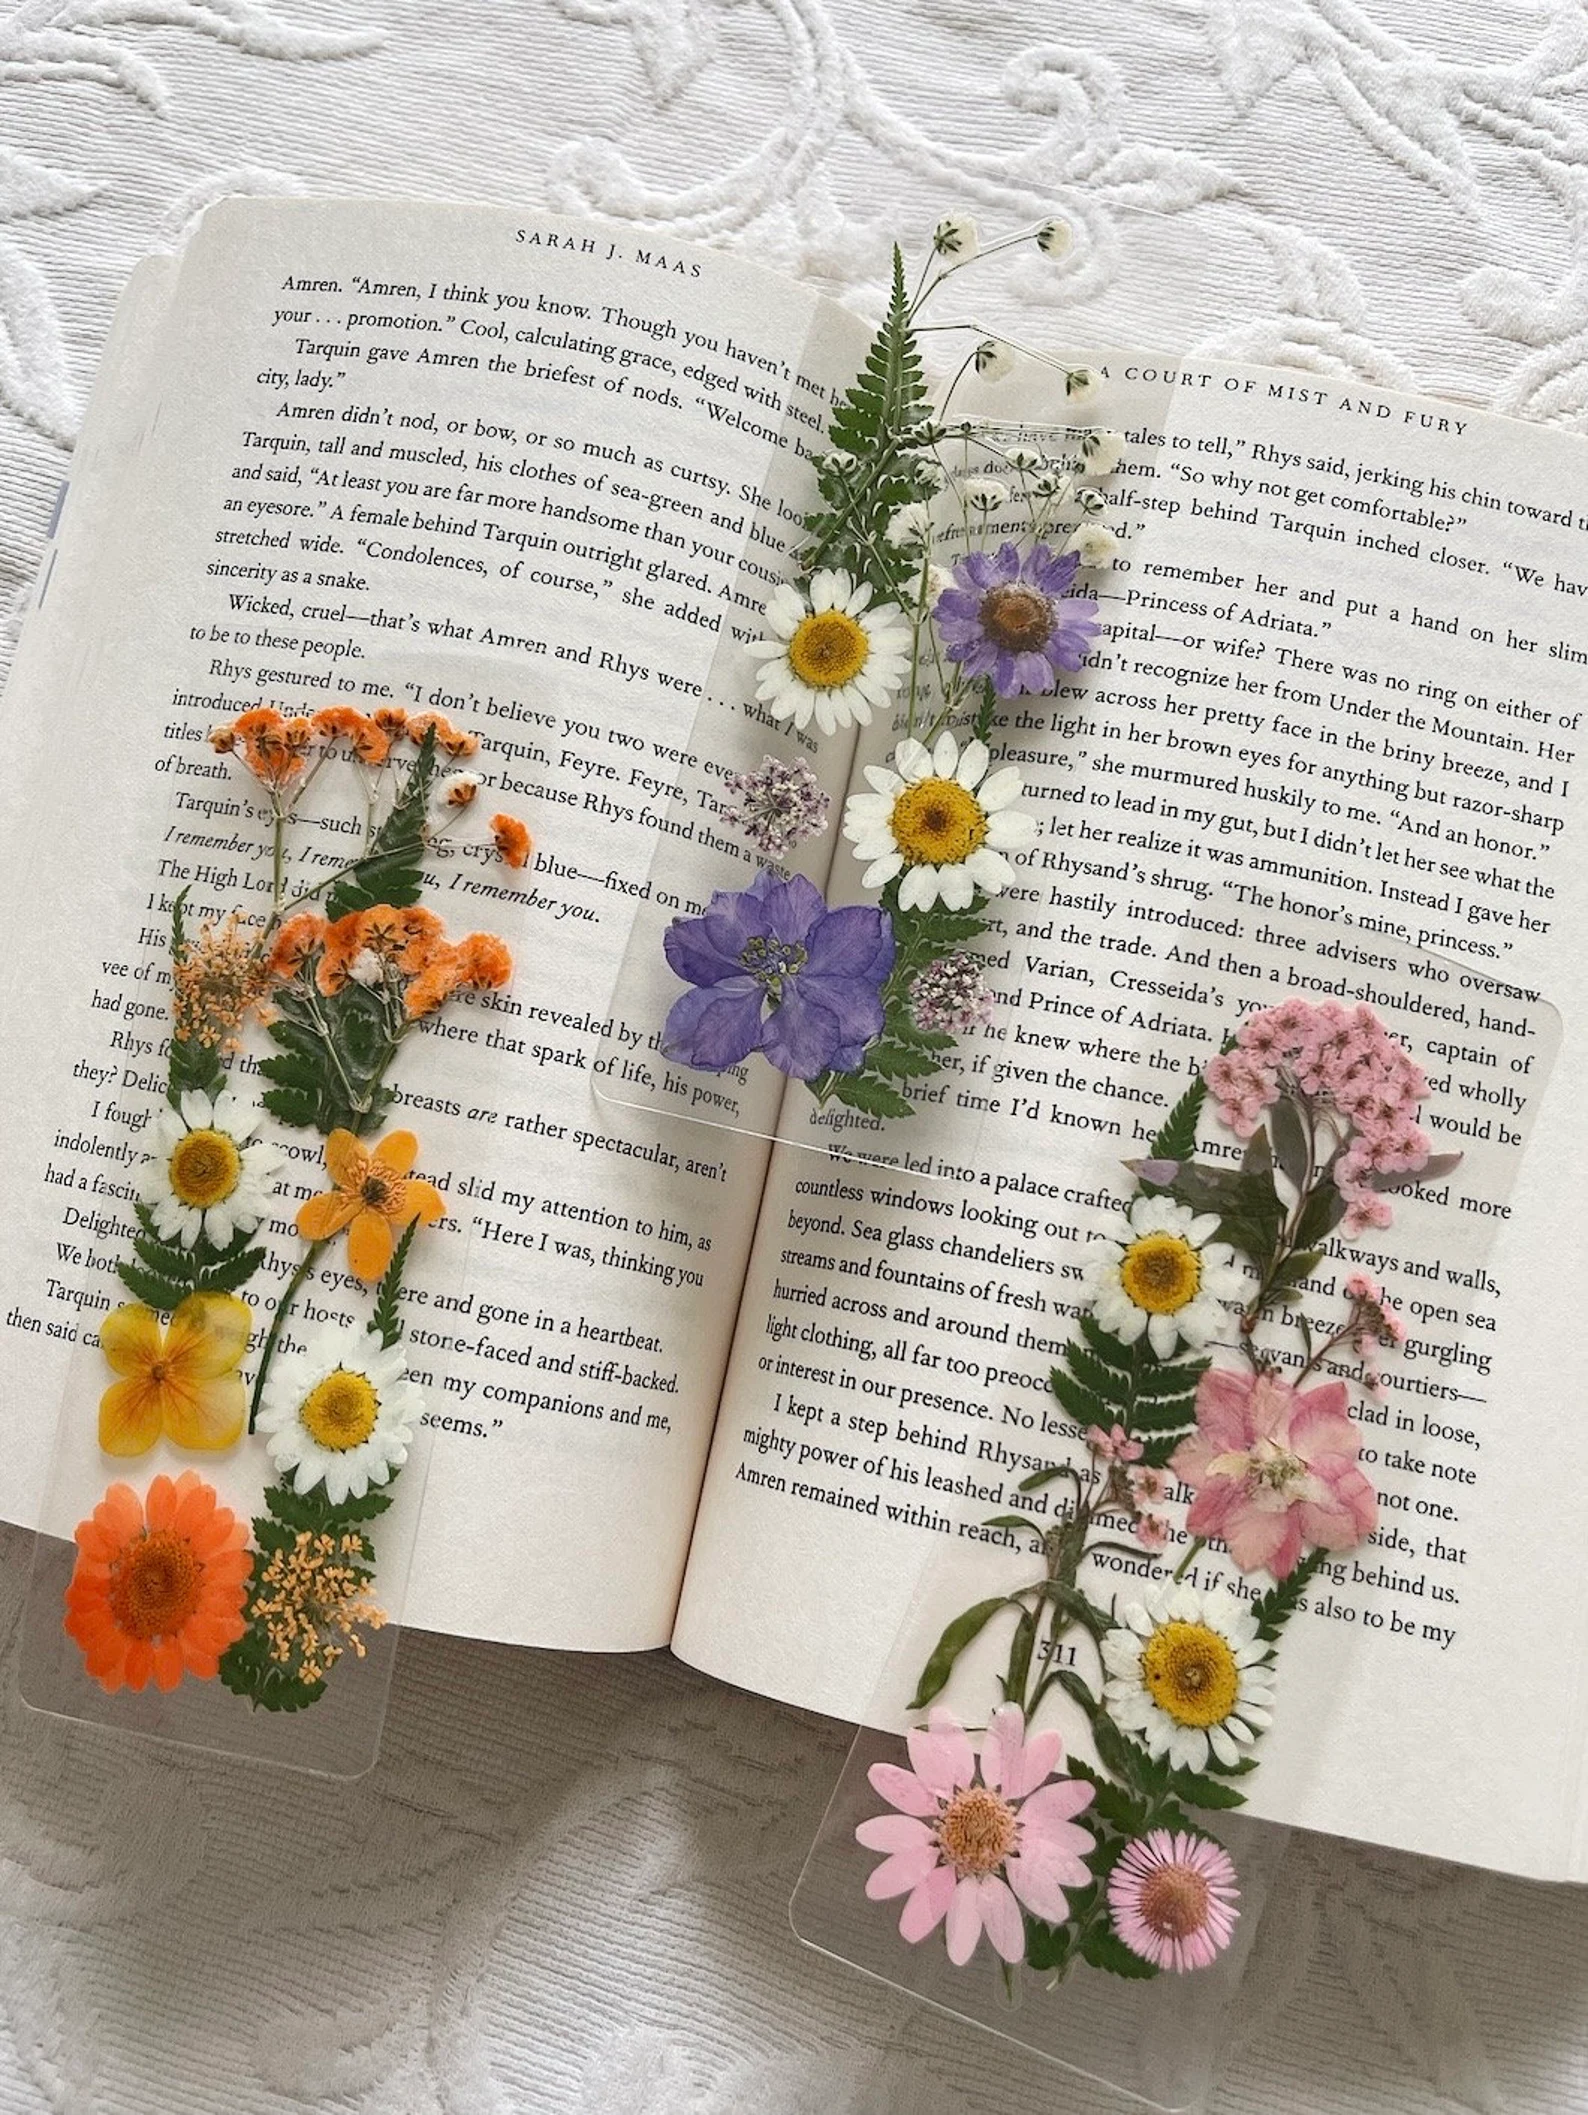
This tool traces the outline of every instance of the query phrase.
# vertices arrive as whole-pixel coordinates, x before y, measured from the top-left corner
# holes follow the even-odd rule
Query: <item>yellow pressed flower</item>
[[[165,1328],[151,1307],[129,1302],[106,1316],[99,1337],[107,1361],[119,1378],[104,1392],[99,1409],[99,1445],[108,1454],[130,1457],[146,1452],[163,1433],[177,1446],[212,1452],[231,1446],[241,1435],[246,1417],[246,1390],[237,1370],[245,1353],[252,1325],[252,1309],[229,1293],[195,1293],[182,1300]]]

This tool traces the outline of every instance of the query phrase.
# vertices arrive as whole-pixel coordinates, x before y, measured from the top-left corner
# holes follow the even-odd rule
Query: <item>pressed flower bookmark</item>
[[[403,1351],[404,1282],[421,1236],[446,1218],[444,1189],[417,1170],[423,1148],[412,1131],[382,1128],[393,1099],[392,1068],[408,1038],[449,1004],[507,983],[512,958],[494,934],[451,935],[421,899],[427,856],[466,834],[480,779],[442,766],[471,756],[477,741],[436,714],[342,706],[294,719],[260,706],[214,732],[213,747],[234,759],[261,823],[258,887],[269,903],[191,928],[179,897],[172,918],[166,1102],[149,1124],[123,1252],[112,1265],[127,1299],[107,1311],[101,1278],[82,1298],[90,1323],[75,1354],[24,1640],[24,1696],[43,1707],[211,1747],[349,1775],[374,1759],[422,1482],[424,1396]],[[318,780],[323,801],[345,781],[362,847],[329,873],[297,843],[304,793]],[[319,1133],[329,1187],[307,1197],[291,1222],[274,1218],[292,1130]],[[526,826],[497,814],[476,853],[522,869],[531,853]],[[325,1273],[307,1331],[298,1307],[322,1261],[346,1263]]]

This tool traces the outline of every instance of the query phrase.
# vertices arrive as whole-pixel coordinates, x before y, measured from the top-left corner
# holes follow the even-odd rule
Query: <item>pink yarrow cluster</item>
[[[1341,1118],[1350,1133],[1332,1176],[1348,1206],[1343,1229],[1348,1234],[1391,1223],[1391,1206],[1371,1185],[1371,1178],[1411,1173],[1428,1158],[1432,1143],[1416,1121],[1419,1105],[1428,1093],[1427,1077],[1367,1006],[1293,999],[1248,1017],[1239,1030],[1235,1048],[1211,1061],[1205,1077],[1224,1121],[1239,1138],[1251,1137],[1267,1108],[1288,1093]]]

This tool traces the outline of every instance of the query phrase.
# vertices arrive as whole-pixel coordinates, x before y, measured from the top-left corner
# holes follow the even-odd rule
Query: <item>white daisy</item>
[[[238,1233],[252,1231],[267,1213],[284,1155],[267,1143],[249,1143],[265,1114],[259,1102],[226,1088],[214,1098],[192,1089],[182,1095],[180,1110],[166,1106],[150,1126],[151,1157],[142,1173],[141,1193],[161,1238],[191,1249],[202,1233],[213,1246],[224,1249]]]
[[[952,911],[968,908],[978,887],[990,897],[1013,885],[1018,877],[1004,854],[1030,846],[1038,832],[1035,815],[1016,806],[1023,790],[1020,772],[1011,765],[988,774],[991,753],[983,742],[972,739],[961,753],[952,734],[944,732],[930,751],[916,739],[906,739],[896,747],[893,767],[867,766],[864,774],[874,792],[852,796],[846,803],[843,830],[858,858],[867,863],[862,880],[866,889],[880,888],[902,873],[898,902],[903,910],[929,909],[940,900]]]
[[[1094,1239],[1086,1266],[1085,1281],[1099,1324],[1126,1344],[1135,1342],[1145,1333],[1159,1358],[1170,1358],[1178,1344],[1201,1350],[1225,1322],[1221,1301],[1239,1294],[1245,1282],[1229,1245],[1212,1240],[1219,1223],[1217,1214],[1199,1214],[1165,1196],[1139,1196],[1131,1206],[1126,1240]]]
[[[892,602],[871,608],[871,588],[843,571],[818,570],[804,595],[792,585],[779,586],[766,604],[765,616],[774,637],[750,643],[745,651],[761,662],[756,691],[775,719],[790,719],[801,730],[814,718],[824,735],[851,724],[868,724],[874,709],[886,706],[904,678],[912,639],[905,616]]]
[[[363,1497],[371,1485],[383,1485],[406,1460],[413,1429],[423,1405],[422,1391],[408,1378],[401,1345],[383,1347],[377,1335],[335,1322],[319,1326],[301,1351],[278,1357],[267,1382],[256,1426],[279,1473],[292,1475],[293,1488],[301,1495],[322,1482],[332,1503]]]
[[[1119,1729],[1138,1737],[1153,1756],[1167,1756],[1171,1766],[1204,1770],[1210,1755],[1223,1765],[1235,1765],[1271,1721],[1275,1673],[1270,1646],[1258,1637],[1255,1618],[1244,1604],[1223,1589],[1201,1592],[1184,1583],[1162,1586],[1118,1611],[1116,1626],[1102,1637],[1100,1651],[1106,1674],[1103,1702]]]

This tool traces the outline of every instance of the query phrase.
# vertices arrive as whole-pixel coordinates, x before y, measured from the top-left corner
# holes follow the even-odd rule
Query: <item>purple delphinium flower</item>
[[[955,585],[941,595],[932,610],[948,655],[970,678],[991,677],[998,698],[1053,691],[1058,673],[1078,670],[1100,626],[1096,601],[1066,593],[1080,562],[1076,552],[1058,553],[1040,542],[1022,555],[1014,543],[1005,541],[995,553],[971,552],[953,567]]]
[[[829,911],[819,891],[802,876],[781,880],[763,872],[746,891],[714,893],[703,917],[674,920],[663,937],[668,964],[693,987],[670,1008],[662,1039],[666,1056],[697,1069],[721,1072],[759,1050],[776,1069],[799,1079],[859,1069],[866,1046],[883,1028],[882,985],[892,969],[896,947],[888,915],[868,905]]]

